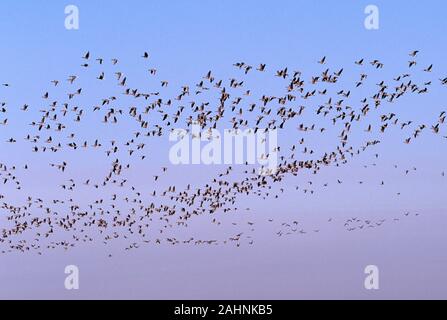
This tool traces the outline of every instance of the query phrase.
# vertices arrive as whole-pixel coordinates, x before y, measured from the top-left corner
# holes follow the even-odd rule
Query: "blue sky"
[[[177,92],[181,85],[197,83],[210,69],[225,80],[235,75],[233,63],[243,61],[253,64],[266,63],[270,72],[288,66],[291,70],[298,69],[309,75],[322,72],[322,67],[315,62],[326,55],[329,67],[335,70],[345,66],[347,81],[356,79],[359,72],[352,63],[363,56],[366,60],[379,59],[386,65],[379,77],[392,77],[407,68],[408,52],[420,49],[419,68],[434,64],[433,80],[447,75],[445,1],[145,1],[24,1],[2,0],[0,4],[0,37],[2,41],[0,61],[0,83],[11,83],[10,89],[0,88],[0,101],[8,101],[12,124],[0,132],[2,142],[12,136],[22,137],[31,118],[17,110],[27,102],[37,111],[42,103],[41,97],[53,79],[64,79],[72,74],[82,73],[81,56],[89,50],[94,57],[119,58],[119,67],[132,75],[133,84],[151,89],[158,83],[148,81],[145,71],[150,65],[158,68],[158,78],[170,80],[173,88],[166,89],[168,93]],[[294,186],[307,183],[308,176],[285,182],[291,189],[286,192],[285,200],[262,203],[254,199],[245,200],[240,206],[250,206],[267,217],[273,213],[284,219],[302,218],[312,225],[333,216],[389,217],[407,210],[424,212],[428,217],[422,222],[409,222],[403,226],[395,225],[386,230],[350,238],[343,230],[328,230],[324,235],[307,240],[278,241],[271,230],[262,229],[259,246],[255,248],[203,250],[191,249],[164,251],[159,249],[121,256],[114,267],[101,257],[101,248],[77,249],[72,253],[50,254],[47,258],[35,257],[7,256],[0,273],[0,297],[42,295],[46,297],[94,297],[107,287],[107,297],[120,297],[126,294],[136,297],[233,297],[290,298],[303,297],[424,297],[432,287],[434,297],[447,297],[444,271],[447,261],[445,254],[445,180],[440,179],[440,172],[445,169],[446,147],[431,134],[409,148],[402,143],[403,135],[391,135],[376,150],[382,155],[377,161],[372,158],[373,152],[361,157],[349,167],[325,171],[315,182],[320,184],[339,178],[347,181],[345,187],[332,189],[314,198],[293,193]],[[441,110],[445,110],[445,89],[438,86],[426,97],[403,100],[395,107],[404,118],[423,123],[435,120]],[[58,270],[68,263],[77,263],[83,267],[89,280],[85,290],[74,296],[60,288]],[[384,268],[388,284],[376,296],[371,296],[362,289],[362,266],[375,261]],[[167,162],[167,139],[154,142],[150,161],[139,167],[142,173],[131,173],[137,184],[144,185],[155,169]],[[42,178],[53,177],[46,165],[52,158],[43,155],[33,163],[39,168],[28,182],[29,189],[51,197],[59,188],[42,184]],[[91,154],[87,157],[69,154],[71,160],[80,165],[70,173],[82,178],[99,172],[104,157]],[[214,168],[173,169],[175,182],[206,182]],[[93,97],[102,97],[110,88],[88,79],[83,79],[87,94],[78,102],[89,109]],[[64,7],[70,4],[78,6],[80,13],[80,29],[71,31],[64,29]],[[366,30],[364,8],[371,3],[380,9],[380,30]],[[30,146],[18,144],[2,155],[2,161],[22,164],[27,160],[22,153]],[[104,141],[117,134],[114,130],[101,129],[91,122],[83,127],[85,137],[90,140],[100,132]],[[257,91],[279,89],[273,77],[260,77],[247,80]],[[381,190],[374,186],[357,187],[359,178],[378,183],[384,177],[391,183]],[[392,168],[396,162],[403,168],[418,167],[419,171],[410,180]],[[219,272],[241,273],[235,280],[226,273],[216,280],[216,274],[204,267],[210,260]],[[190,278],[180,285],[174,281],[183,269]],[[125,124],[119,132],[123,140],[133,133]],[[150,52],[149,66],[141,63],[141,53]],[[415,274],[398,267],[414,263]],[[366,172],[362,165],[377,162],[378,166]],[[296,138],[287,133],[279,137],[288,143]],[[15,282],[25,274],[34,281]],[[412,287],[404,275],[416,279]],[[253,262],[259,267],[256,273],[250,266]],[[346,285],[346,291],[338,289],[342,282]],[[331,141],[321,141],[322,149]],[[402,198],[396,199],[395,194],[402,191]],[[328,271],[326,262],[336,267]],[[409,252],[408,246],[414,247],[416,252]],[[156,261],[160,255],[167,262]],[[61,161],[65,155],[55,155]],[[95,286],[95,278],[102,282]],[[244,286],[239,292],[238,283]]]

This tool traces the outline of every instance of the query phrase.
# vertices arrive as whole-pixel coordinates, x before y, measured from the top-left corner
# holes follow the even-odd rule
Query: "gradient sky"
[[[335,185],[311,197],[294,191],[296,185],[304,186],[311,176],[306,174],[286,181],[286,190],[282,199],[261,201],[255,198],[241,199],[240,208],[251,207],[250,219],[274,218],[280,221],[301,220],[306,227],[322,229],[320,233],[301,237],[278,238],[270,225],[260,224],[256,231],[256,243],[252,246],[187,247],[153,246],[125,253],[120,246],[106,249],[100,244],[75,248],[71,251],[48,252],[42,256],[17,254],[0,255],[0,298],[58,298],[63,299],[96,298],[205,299],[223,298],[244,299],[355,298],[363,299],[394,298],[447,298],[447,247],[445,195],[446,181],[440,172],[447,171],[445,141],[429,133],[411,146],[404,145],[402,133],[390,131],[383,143],[372,151],[355,159],[346,167],[326,169],[312,180],[319,185],[341,179],[345,182],[342,187]],[[0,66],[0,83],[11,82],[11,89],[0,88],[0,101],[8,101],[11,125],[0,129],[1,162],[9,165],[31,163],[35,170],[25,177],[28,192],[48,197],[59,191],[58,185],[66,181],[48,167],[48,163],[60,161],[65,157],[78,165],[64,177],[103,176],[104,157],[96,155],[31,155],[27,144],[7,145],[3,142],[12,136],[23,137],[31,117],[17,110],[25,102],[37,109],[51,79],[62,79],[81,72],[81,57],[88,49],[94,57],[120,58],[120,68],[131,74],[134,85],[156,86],[147,80],[140,56],[145,50],[151,53],[150,64],[157,68],[159,79],[168,79],[173,88],[198,82],[210,69],[224,80],[236,75],[232,64],[243,60],[251,64],[266,63],[272,71],[288,66],[290,70],[298,69],[309,75],[323,71],[316,61],[326,55],[332,69],[345,68],[347,80],[357,79],[358,74],[352,62],[362,57],[367,60],[380,59],[386,66],[378,77],[390,78],[407,69],[408,52],[420,49],[419,68],[434,63],[433,80],[447,76],[445,1],[176,1],[59,1],[21,1],[5,0],[0,3],[0,36],[2,43]],[[404,119],[417,123],[434,123],[440,112],[446,108],[446,89],[437,85],[428,96],[408,97],[393,106]],[[168,163],[168,137],[153,142],[150,161],[137,166],[138,172],[129,173],[137,185],[144,186],[158,168]],[[408,211],[421,215],[366,232],[346,233],[342,221],[348,217],[392,220]],[[206,183],[216,168],[199,166],[171,167],[172,180],[159,183]],[[101,129],[93,120],[77,129],[89,140],[99,134],[105,140],[118,135],[124,142],[135,130],[125,124],[118,130]],[[82,83],[86,92],[78,104],[89,106],[93,98],[102,97],[110,89],[86,78]],[[64,287],[64,267],[70,263],[80,267],[80,291],[67,291]],[[78,5],[80,12],[80,30],[69,31],[64,28],[64,7],[69,4]],[[364,290],[364,266],[371,264],[380,268],[380,289],[375,291]],[[364,29],[364,8],[371,3],[380,9],[380,29],[372,31]],[[248,80],[255,90],[273,92],[280,87],[272,77],[258,76]],[[288,144],[297,139],[290,130],[279,136],[280,143]],[[197,232],[213,234],[206,224],[199,224]],[[417,172],[407,177],[402,171],[417,166]],[[316,141],[323,151],[332,141]],[[384,178],[388,182],[385,188],[376,187]],[[334,221],[333,226],[325,223],[330,216]],[[358,180],[369,181],[359,188]],[[108,252],[113,252],[115,258],[107,259]],[[378,164],[365,170],[362,165]],[[374,159],[374,153],[380,153],[380,159]],[[403,170],[394,170],[396,163]],[[22,199],[11,191],[10,196]],[[365,87],[359,95],[369,92]]]

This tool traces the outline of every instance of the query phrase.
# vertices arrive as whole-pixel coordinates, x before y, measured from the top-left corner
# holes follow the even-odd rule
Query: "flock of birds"
[[[402,143],[411,144],[427,131],[442,138],[447,112],[434,115],[431,123],[420,124],[403,120],[394,112],[385,111],[385,107],[407,96],[428,94],[434,85],[447,86],[447,76],[419,82],[412,77],[417,71],[428,78],[434,68],[432,64],[419,68],[417,50],[409,53],[408,69],[392,78],[375,83],[367,82],[374,72],[378,77],[385,64],[378,60],[368,61],[360,59],[351,65],[359,70],[358,79],[347,87],[340,89],[345,69],[330,70],[326,57],[317,61],[323,71],[308,77],[302,72],[288,69],[272,70],[265,64],[253,66],[245,62],[236,62],[234,67],[239,76],[224,81],[208,70],[195,85],[183,85],[171,96],[163,91],[172,87],[169,81],[157,79],[158,71],[151,65],[149,52],[144,52],[140,58],[145,65],[145,74],[158,82],[158,86],[151,91],[131,85],[131,78],[121,69],[119,60],[93,57],[89,51],[82,56],[82,73],[51,81],[48,90],[42,93],[40,108],[25,103],[19,107],[0,102],[0,134],[3,140],[2,128],[10,126],[10,108],[34,117],[23,136],[6,137],[3,143],[12,144],[27,143],[32,153],[56,155],[91,150],[110,163],[102,179],[81,179],[74,174],[60,186],[61,190],[50,199],[31,194],[24,194],[27,184],[20,177],[33,168],[33,162],[22,165],[0,164],[1,189],[0,230],[0,253],[36,251],[40,255],[46,250],[58,248],[68,249],[82,243],[124,241],[126,250],[138,248],[145,244],[184,244],[205,245],[254,243],[255,221],[233,222],[240,230],[222,239],[177,236],[172,230],[185,229],[196,219],[205,215],[214,226],[222,226],[225,215],[244,211],[239,204],[242,197],[255,197],[263,200],[278,198],[291,189],[314,195],[317,184],[310,180],[303,186],[291,187],[287,180],[290,176],[300,178],[303,171],[315,176],[325,167],[340,167],[379,144],[391,127],[395,127],[405,134]],[[294,141],[291,146],[280,145],[264,157],[279,157],[277,168],[269,174],[260,174],[253,165],[228,165],[202,186],[191,183],[181,186],[172,181],[165,189],[157,183],[171,170],[169,165],[161,167],[145,188],[137,187],[126,175],[140,161],[144,164],[150,157],[148,149],[151,141],[158,141],[177,128],[191,129],[192,124],[198,124],[204,132],[221,128],[243,129],[250,128],[256,132],[276,129],[280,131],[295,130],[288,138]],[[81,107],[81,99],[87,90],[78,85],[79,79],[94,72],[97,83],[110,81],[117,91]],[[95,121],[97,126],[115,126],[124,121],[128,127],[110,142],[96,137],[90,141],[83,138],[78,125],[85,121]],[[272,95],[264,93],[257,96],[245,83],[253,73],[265,74],[280,82],[283,93]],[[304,228],[299,221],[279,222],[280,216],[267,221],[280,225],[279,236],[320,232],[318,228]],[[388,219],[367,220],[354,217],[342,222],[347,231],[381,227]],[[321,152],[307,140],[306,136],[312,133],[324,137],[335,131],[333,149]],[[69,155],[62,161],[51,161],[49,166],[65,177],[70,174],[71,163]],[[85,204],[75,196],[80,187],[89,189],[95,200]],[[354,127],[360,127],[367,138],[355,147]],[[16,204],[9,195],[8,186],[23,197],[23,203]],[[365,92],[364,86],[374,91],[357,100],[354,96]],[[418,214],[406,212],[392,221]],[[16,84],[3,83],[3,90],[8,90]],[[305,123],[305,114],[312,116],[313,123]],[[130,132],[131,136],[125,142],[119,139]],[[59,97],[54,91],[65,89]],[[406,175],[417,168],[405,169]],[[338,178],[333,185],[344,184]]]

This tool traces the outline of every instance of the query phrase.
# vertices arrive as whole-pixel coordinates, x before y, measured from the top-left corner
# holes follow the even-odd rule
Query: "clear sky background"
[[[401,143],[406,136],[390,131],[381,145],[342,168],[329,168],[313,179],[317,186],[329,181],[330,187],[311,196],[295,191],[295,186],[304,186],[311,177],[304,175],[288,180],[281,186],[287,190],[280,200],[241,199],[240,208],[251,207],[249,219],[275,218],[277,222],[300,220],[310,230],[319,228],[321,232],[304,236],[276,237],[277,226],[259,223],[253,246],[227,246],[193,247],[151,246],[125,253],[120,246],[105,249],[101,244],[80,246],[67,252],[60,251],[48,252],[41,256],[34,254],[0,254],[0,298],[57,298],[66,299],[89,298],[237,298],[295,299],[302,298],[447,298],[447,249],[445,189],[447,180],[440,173],[446,170],[446,140],[428,133],[410,147]],[[83,54],[89,50],[94,57],[117,58],[134,85],[160,91],[158,82],[150,82],[145,71],[152,66],[158,69],[158,80],[170,80],[170,87],[165,93],[175,93],[184,84],[195,85],[210,69],[225,80],[238,74],[232,64],[241,60],[253,65],[266,62],[270,73],[285,67],[301,70],[308,75],[321,73],[325,68],[315,63],[323,56],[327,56],[328,66],[336,71],[344,66],[347,80],[357,79],[359,72],[352,63],[360,58],[381,60],[386,66],[373,80],[388,79],[406,70],[410,51],[419,50],[418,69],[434,64],[434,71],[430,76],[436,84],[428,96],[407,98],[393,106],[404,119],[433,125],[441,111],[446,109],[446,87],[440,87],[438,79],[447,76],[445,1],[82,1],[19,1],[5,0],[0,2],[0,83],[11,83],[11,88],[0,88],[0,101],[8,101],[11,125],[0,129],[1,162],[9,165],[29,163],[34,170],[22,178],[26,183],[26,192],[50,198],[68,178],[75,176],[82,180],[95,175],[103,177],[104,155],[89,154],[36,155],[29,153],[29,144],[22,143],[12,146],[3,142],[12,137],[25,137],[32,117],[17,110],[26,102],[38,111],[51,80],[85,72],[80,66]],[[137,165],[137,171],[128,173],[136,185],[144,186],[160,165],[167,165],[169,143],[165,136],[151,144],[149,161]],[[171,176],[160,184],[205,183],[216,169],[202,166],[170,167]],[[75,129],[90,142],[95,137],[106,140],[117,136],[124,141],[135,131],[125,123],[117,130],[107,130],[92,120]],[[89,109],[93,100],[108,94],[110,88],[93,81],[101,69],[97,67],[81,80],[86,94],[77,102]],[[346,232],[342,222],[349,217],[390,220],[384,227],[360,232]],[[64,288],[64,267],[70,263],[80,267],[80,290],[70,292]],[[64,7],[70,4],[78,5],[80,12],[80,29],[69,31],[64,28]],[[380,270],[380,290],[364,290],[364,269],[366,265],[377,265]],[[281,87],[273,77],[254,76],[246,80],[255,90],[272,92]],[[380,29],[365,30],[365,7],[370,4],[378,6],[380,13]],[[48,167],[48,163],[60,161],[65,158],[76,165],[63,176]],[[280,143],[288,144],[297,140],[292,129],[279,135]],[[22,201],[25,193],[19,194],[0,186],[0,190]],[[213,234],[206,223],[198,225],[198,232]],[[412,212],[411,216],[393,224],[393,218],[402,216],[403,212]],[[324,139],[316,144],[324,151],[332,142]],[[146,50],[151,56],[148,63],[141,62],[141,55]],[[359,98],[373,91],[360,88]],[[406,176],[404,171],[417,166],[417,171]],[[346,182],[341,186],[334,185],[336,178]],[[388,182],[384,188],[377,187],[382,179]],[[367,181],[363,187],[358,185],[359,180]],[[113,251],[113,259],[106,258]],[[332,217],[334,224],[326,223]]]

